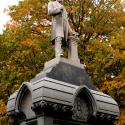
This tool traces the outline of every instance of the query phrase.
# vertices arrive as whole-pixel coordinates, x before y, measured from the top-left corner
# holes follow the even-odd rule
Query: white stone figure
[[[75,43],[76,41],[77,33],[72,31],[71,27],[70,26],[68,21],[67,12],[65,8],[62,4],[62,0],[50,0],[48,4],[48,15],[52,16],[52,43],[55,44],[55,56],[57,57],[61,57],[59,56],[63,55],[63,52],[61,47],[63,43],[65,46],[66,42],[69,42],[70,47],[68,48],[72,48],[69,51],[69,58],[73,58],[75,58],[73,57],[73,55],[77,56],[77,57],[74,57],[77,58],[78,58],[78,55],[77,48],[77,44]],[[73,54],[74,53],[76,54]]]

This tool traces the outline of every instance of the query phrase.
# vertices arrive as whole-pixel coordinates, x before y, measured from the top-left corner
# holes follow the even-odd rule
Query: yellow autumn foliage
[[[4,101],[2,100],[0,100],[0,116],[1,116],[6,113],[6,105]]]

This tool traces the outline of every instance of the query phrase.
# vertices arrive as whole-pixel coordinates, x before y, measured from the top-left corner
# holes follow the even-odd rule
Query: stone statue
[[[62,44],[65,45],[66,45],[68,41],[70,43],[68,43],[69,45],[69,53],[68,51],[69,58],[73,58],[78,59],[77,45],[76,41],[78,33],[72,31],[71,27],[70,26],[68,21],[67,12],[65,8],[62,4],[62,0],[50,0],[50,2],[48,4],[48,15],[52,16],[52,43],[55,44],[55,56],[58,57],[59,57],[64,54],[63,53],[62,48],[61,49]]]

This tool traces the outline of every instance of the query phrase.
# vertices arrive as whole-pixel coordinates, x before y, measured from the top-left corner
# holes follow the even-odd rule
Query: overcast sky
[[[20,0],[0,0],[0,33],[2,33],[2,28],[3,30],[5,23],[6,25],[6,22],[10,20],[10,18],[7,14],[3,12],[5,8],[6,8],[11,5],[17,5]]]

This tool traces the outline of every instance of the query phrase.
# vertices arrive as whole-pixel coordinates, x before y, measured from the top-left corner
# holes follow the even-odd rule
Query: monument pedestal
[[[43,71],[42,71],[38,74],[37,74],[35,78],[30,81],[30,82],[34,82],[37,81],[42,78],[46,77],[54,79],[60,81],[80,86],[81,85],[85,85],[89,87],[91,89],[96,90],[96,88],[93,84],[93,83],[90,78],[88,74],[86,72],[84,68],[84,65],[81,64],[71,60],[63,58],[56,58],[52,60],[49,60],[51,61],[45,63],[45,65]]]
[[[105,125],[105,124],[109,125],[113,125],[114,121],[119,117],[119,109],[117,103],[109,96],[103,93],[96,91],[96,87],[93,84],[89,76],[86,72],[83,65],[79,63],[69,60],[62,58],[56,58],[44,64],[45,65],[43,71],[36,75],[36,77],[29,82],[24,82],[21,86],[15,93],[11,95],[8,101],[7,107],[7,111],[8,115],[15,117],[18,121],[18,125],[75,125],[101,125],[99,124]]]

